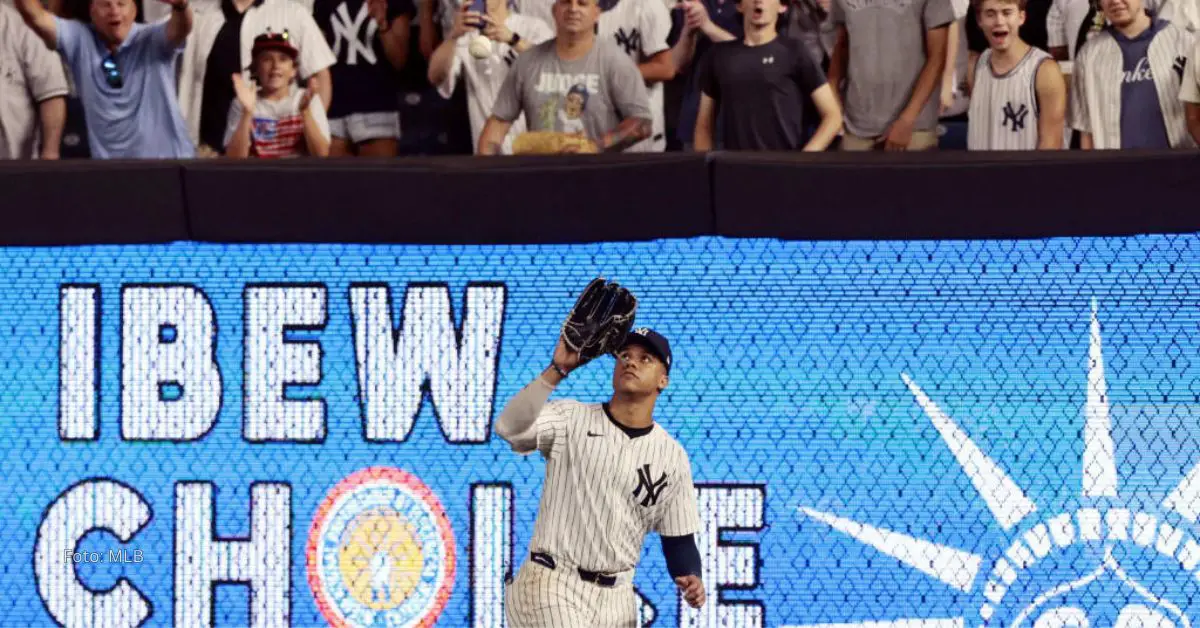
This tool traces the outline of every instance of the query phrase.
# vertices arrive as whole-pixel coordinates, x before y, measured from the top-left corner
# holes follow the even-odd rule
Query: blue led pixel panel
[[[1200,255],[1200,238],[1189,236],[974,242],[799,243],[719,238],[564,246],[167,245],[0,249],[0,325],[3,498],[3,625],[296,626],[503,626],[505,576],[526,557],[546,463],[538,456],[517,456],[492,428],[505,402],[547,366],[564,316],[587,281],[599,275],[622,282],[641,298],[637,321],[671,338],[675,361],[656,418],[689,452],[695,478],[708,605],[696,611],[680,603],[655,537],[648,539],[635,580],[643,623],[659,626],[1189,626],[1200,617]],[[611,394],[612,358],[604,357],[571,374],[553,396],[600,402]]]

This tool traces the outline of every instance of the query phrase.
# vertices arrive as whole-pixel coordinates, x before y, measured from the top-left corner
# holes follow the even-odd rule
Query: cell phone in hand
[[[472,0],[470,4],[469,10],[480,15],[485,15],[487,12],[487,7],[486,0]],[[486,24],[481,21],[472,21],[475,23],[468,24],[472,27],[482,29]]]

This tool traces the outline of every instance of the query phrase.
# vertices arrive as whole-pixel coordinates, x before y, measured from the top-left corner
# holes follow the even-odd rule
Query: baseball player
[[[637,626],[639,605],[631,584],[646,534],[652,530],[659,532],[668,570],[686,600],[694,608],[705,602],[699,553],[693,536],[699,531],[698,512],[688,456],[680,444],[652,419],[657,397],[668,386],[672,355],[667,339],[651,329],[636,328],[617,352],[612,398],[606,403],[584,403],[572,400],[547,401],[554,389],[581,361],[560,338],[550,366],[506,404],[495,429],[520,455],[539,451],[546,460],[545,480],[529,556],[506,590],[506,613],[510,626]]]

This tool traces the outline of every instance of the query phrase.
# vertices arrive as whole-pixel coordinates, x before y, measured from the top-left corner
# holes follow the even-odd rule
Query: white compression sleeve
[[[523,441],[532,436],[532,431],[537,418],[555,388],[540,375],[508,401],[496,423],[496,433],[510,443],[516,445],[517,440]]]

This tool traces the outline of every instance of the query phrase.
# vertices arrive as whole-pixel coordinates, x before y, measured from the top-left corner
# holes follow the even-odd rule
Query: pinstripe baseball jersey
[[[610,8],[604,9],[597,24],[599,37],[614,42],[638,65],[658,53],[669,49],[668,38],[672,26],[670,12],[661,0],[616,0]],[[652,117],[652,136],[630,147],[626,152],[661,152],[665,149],[664,87],[662,82],[655,82],[647,85]],[[601,7],[607,7],[608,3],[601,0]]]
[[[1082,47],[1078,53],[1072,78],[1069,121],[1073,129],[1092,134],[1095,149],[1121,149],[1121,125],[1122,91],[1126,73],[1121,48],[1110,30],[1105,30]],[[1194,39],[1190,33],[1175,24],[1166,23],[1150,42],[1145,65],[1157,93],[1160,110],[1170,146],[1174,148],[1196,146],[1187,130],[1183,107],[1179,97],[1181,81]]]
[[[535,422],[536,447],[512,447],[522,455],[539,450],[546,459],[546,476],[530,552],[544,552],[589,570],[614,574],[635,569],[647,534],[652,530],[669,537],[698,533],[700,527],[689,458],[680,444],[656,423],[634,436],[612,419],[604,404],[586,404],[571,400],[554,400],[544,405]]]
[[[1200,38],[1198,38],[1190,56],[1185,63],[1185,72],[1182,82],[1180,92],[1180,100],[1185,103],[1200,104],[1200,71],[1197,67],[1200,62]]]
[[[1037,73],[1042,63],[1050,58],[1049,53],[1031,46],[1023,58],[1012,68],[1002,75],[996,73],[990,63],[993,50],[985,50],[978,59],[968,116],[968,150],[1035,150],[1039,142],[1038,119],[1039,111],[1036,90]]]

